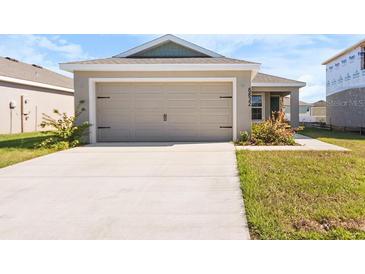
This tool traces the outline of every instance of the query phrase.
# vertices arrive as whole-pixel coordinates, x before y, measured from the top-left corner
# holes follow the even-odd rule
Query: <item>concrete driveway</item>
[[[249,235],[243,214],[243,207],[237,172],[234,145],[227,143],[199,143],[195,144],[171,143],[120,143],[81,147],[45,156],[5,168],[0,169],[0,239],[248,239]]]

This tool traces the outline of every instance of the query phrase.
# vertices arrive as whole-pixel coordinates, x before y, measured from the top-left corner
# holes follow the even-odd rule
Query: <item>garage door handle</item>
[[[232,128],[232,126],[220,126],[220,128]]]
[[[163,121],[167,121],[167,114],[165,114],[167,113],[163,114]]]
[[[221,99],[225,99],[232,98],[232,96],[220,96]]]

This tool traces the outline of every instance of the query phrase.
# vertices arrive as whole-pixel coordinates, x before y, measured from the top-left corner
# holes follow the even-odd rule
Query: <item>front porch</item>
[[[263,87],[253,86],[252,89],[252,96],[251,117],[253,122],[260,122],[270,118],[273,113],[281,111],[285,111],[284,106],[284,97],[289,96],[290,98],[290,124],[294,127],[299,127],[299,88],[295,87]]]

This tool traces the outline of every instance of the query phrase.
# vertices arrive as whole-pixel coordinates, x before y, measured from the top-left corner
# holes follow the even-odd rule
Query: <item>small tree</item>
[[[85,109],[81,105],[85,102],[81,100],[75,111],[75,116],[69,116],[65,113],[61,113],[56,109],[53,110],[53,113],[59,118],[54,118],[47,114],[43,113],[43,120],[41,124],[41,128],[50,127],[54,132],[54,136],[48,138],[39,144],[40,147],[51,147],[60,149],[78,146],[82,143],[82,139],[86,132],[86,130],[92,125],[86,121],[79,125],[75,124],[78,118]]]

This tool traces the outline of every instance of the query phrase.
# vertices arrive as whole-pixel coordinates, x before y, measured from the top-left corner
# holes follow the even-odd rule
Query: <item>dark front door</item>
[[[279,112],[280,108],[280,105],[279,96],[271,96],[270,99],[270,110],[271,114],[278,112]]]

